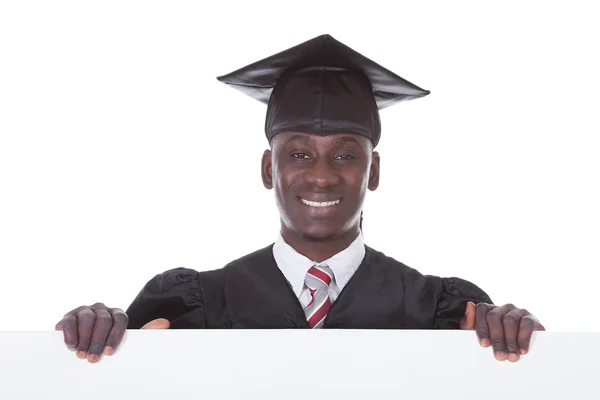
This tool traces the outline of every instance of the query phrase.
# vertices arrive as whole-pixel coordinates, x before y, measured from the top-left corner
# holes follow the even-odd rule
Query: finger
[[[67,314],[57,325],[57,329],[63,331],[64,341],[69,350],[74,351],[77,347],[79,339],[78,330],[77,323],[78,325],[77,316],[74,314]]]
[[[141,328],[142,329],[167,329],[170,327],[170,323],[167,319],[161,318],[150,321]]]
[[[475,308],[476,308],[475,303],[471,302],[468,302],[466,306],[465,313],[465,314],[460,324],[460,329],[467,330],[474,330],[475,328],[475,317],[476,313]]]
[[[55,330],[63,330],[64,341],[67,346],[69,350],[74,351],[78,343],[77,319],[76,314],[84,307],[82,306],[68,312],[55,326]]]
[[[82,359],[87,357],[87,353],[91,340],[95,319],[96,317],[94,311],[90,308],[84,308],[77,313],[77,319],[78,321],[77,326],[79,337],[79,341],[77,347],[77,356]]]
[[[85,308],[85,306],[80,306],[70,311],[63,316],[63,319],[60,320],[55,326],[55,330],[63,330],[64,326],[64,321],[62,321],[67,317],[68,317],[72,315],[76,315],[81,309]]]
[[[113,321],[113,325],[111,330],[106,341],[106,345],[103,352],[106,355],[113,355],[119,346],[125,334],[128,324],[128,317],[123,310],[115,308],[110,310]]]
[[[526,310],[522,309],[514,309],[506,313],[502,318],[502,322],[504,329],[504,335],[507,351],[508,352],[507,357],[509,361],[514,362],[518,361],[520,357],[520,348],[518,342],[521,318],[530,313]]]
[[[479,303],[476,305],[475,326],[476,332],[481,345],[484,347],[488,347],[491,345],[490,338],[490,334],[486,317],[487,313],[494,309],[495,307],[494,305],[486,303]]]
[[[529,351],[532,335],[535,330],[546,330],[539,322],[535,316],[528,314],[523,317],[520,322],[519,332],[518,339],[518,343],[521,350],[521,354],[527,354]]]
[[[535,331],[546,331],[546,328],[538,321],[539,326],[536,325]]]
[[[94,312],[96,316],[87,356],[88,362],[96,362],[100,360],[100,356],[104,349],[106,340],[113,325],[112,315],[106,309],[95,309]]]
[[[507,358],[507,347],[504,334],[503,319],[504,315],[516,308],[512,304],[508,304],[495,308],[486,314],[486,319],[490,334],[490,340],[496,359],[502,361]]]

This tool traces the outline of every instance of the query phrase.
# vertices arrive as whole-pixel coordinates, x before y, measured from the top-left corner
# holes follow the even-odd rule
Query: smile
[[[322,202],[318,202],[306,200],[302,198],[301,199],[302,203],[308,206],[313,207],[327,207],[334,206],[340,203],[341,199],[335,200],[336,201]]]

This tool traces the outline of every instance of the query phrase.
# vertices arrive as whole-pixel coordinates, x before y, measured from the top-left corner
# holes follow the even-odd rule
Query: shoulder
[[[271,245],[246,255],[230,262],[225,266],[215,269],[204,271],[198,271],[193,269],[181,267],[167,270],[154,276],[146,285],[145,290],[148,294],[155,293],[162,293],[175,290],[176,291],[194,286],[200,286],[201,282],[225,277],[230,271],[237,271],[262,262],[272,256],[272,243]]]
[[[230,262],[221,268],[207,271],[203,271],[199,273],[199,278],[206,284],[215,284],[218,282],[223,282],[231,276],[237,276],[241,274],[253,273],[257,267],[269,264],[273,259],[273,255],[272,250],[273,244],[268,246],[236,259]]]
[[[380,276],[384,276],[389,282],[396,282],[395,284],[401,286],[404,293],[410,298],[421,298],[425,297],[433,299],[438,298],[443,287],[442,278],[436,276],[426,275],[387,255],[382,252],[367,247],[366,257],[369,264],[374,273]]]
[[[232,261],[220,270],[238,269],[263,262],[268,261],[273,259],[273,244],[270,245],[239,258]]]
[[[366,253],[365,260],[373,267],[391,271],[393,273],[401,274],[405,278],[420,280],[424,280],[441,279],[438,277],[424,275],[417,270],[408,266],[405,264],[387,255],[368,246],[366,246]]]
[[[427,288],[432,289],[441,294],[446,294],[452,296],[466,296],[475,300],[487,302],[491,302],[488,295],[480,288],[473,283],[464,279],[456,277],[443,277],[423,274],[416,269],[412,268],[397,260],[367,246],[367,254],[370,258],[372,265],[383,270],[391,270],[402,276],[403,283],[406,287],[410,287],[422,289]]]
[[[199,285],[214,283],[217,281],[226,279],[232,273],[238,273],[252,270],[255,265],[262,265],[273,259],[272,250],[273,244],[243,256],[232,261],[222,267],[215,269],[203,271],[198,271],[185,268],[178,268],[166,271],[153,279],[167,283],[165,285],[184,285],[188,283],[194,282]]]
[[[144,288],[146,295],[150,296],[154,294],[158,294],[168,292],[175,290],[176,291],[183,288],[197,285],[199,278],[199,272],[188,268],[175,268],[163,272],[154,276],[153,278],[149,280]]]

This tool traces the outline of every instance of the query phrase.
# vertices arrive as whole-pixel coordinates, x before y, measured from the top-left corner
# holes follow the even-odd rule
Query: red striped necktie
[[[304,309],[306,317],[310,327],[314,329],[321,328],[326,317],[331,307],[331,302],[329,296],[328,289],[333,277],[333,272],[328,266],[324,265],[320,266],[314,266],[309,269],[304,282],[309,289],[311,294],[311,299],[309,303]]]

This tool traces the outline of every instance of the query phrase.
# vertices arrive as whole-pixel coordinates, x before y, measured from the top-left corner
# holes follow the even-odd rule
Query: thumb
[[[170,323],[167,319],[161,318],[150,321],[141,328],[142,329],[169,329],[170,325]]]
[[[471,302],[468,302],[466,308],[464,316],[460,324],[460,329],[467,330],[474,330],[475,328],[475,314],[476,316],[475,307],[475,303]]]

